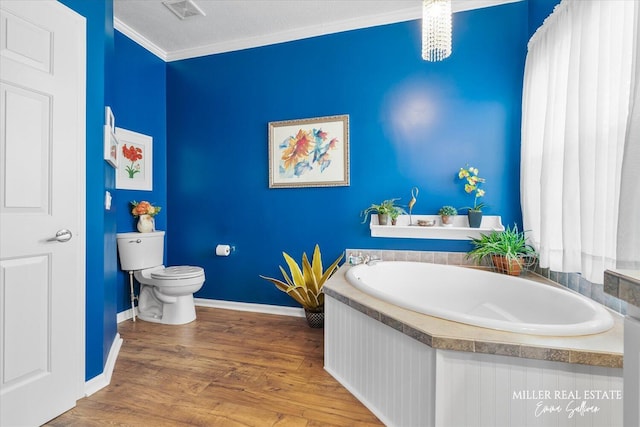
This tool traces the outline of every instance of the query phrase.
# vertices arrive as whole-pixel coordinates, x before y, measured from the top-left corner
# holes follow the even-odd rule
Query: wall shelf
[[[468,240],[479,237],[482,234],[488,234],[493,231],[503,231],[505,228],[501,222],[501,216],[483,216],[480,228],[470,228],[467,215],[457,215],[452,226],[443,226],[439,215],[411,215],[412,225],[409,221],[409,215],[403,215],[399,216],[396,225],[379,225],[377,215],[371,215],[370,228],[372,237],[403,238],[430,239],[461,240]],[[418,226],[418,220],[435,221],[435,225],[431,226]]]

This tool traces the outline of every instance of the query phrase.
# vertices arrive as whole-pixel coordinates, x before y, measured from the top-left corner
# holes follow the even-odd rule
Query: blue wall
[[[114,176],[113,169],[103,160],[103,138],[104,108],[108,101],[108,89],[111,85],[109,69],[113,54],[113,15],[112,0],[97,0],[89,2],[81,0],[61,0],[61,2],[86,18],[87,22],[87,96],[86,113],[87,117],[86,130],[86,237],[86,332],[85,373],[86,379],[90,379],[102,373],[106,359],[116,333],[116,299],[115,284],[116,274],[115,241],[116,220],[114,211],[104,211],[104,195],[105,189],[113,191]]]
[[[528,0],[529,26],[529,36],[533,35],[537,29],[542,25],[544,21],[552,12],[556,5],[560,3],[560,0]]]
[[[160,230],[167,230],[167,215],[173,211],[166,208],[167,197],[166,172],[167,167],[166,152],[166,63],[116,30],[115,35],[115,55],[113,63],[113,78],[117,82],[112,93],[112,106],[116,122],[116,126],[153,137],[153,191],[116,190],[114,203],[117,214],[117,232],[136,231],[134,219],[130,212],[130,202],[145,200],[164,209],[156,218],[156,227]],[[119,270],[118,264],[116,291],[119,312],[130,308],[129,289],[129,278],[127,273]]]
[[[459,168],[468,164],[478,167],[486,181],[487,214],[501,215],[505,224],[520,223],[519,186],[520,128],[522,75],[528,35],[528,3],[523,2],[454,14],[453,56],[440,63],[427,63],[420,58],[420,21],[414,21],[353,31],[242,51],[174,62],[167,64],[167,127],[168,264],[194,264],[204,266],[208,280],[196,297],[296,306],[292,300],[258,277],[259,273],[279,277],[283,250],[298,259],[303,251],[310,253],[318,242],[327,264],[337,257],[345,247],[467,251],[468,243],[451,241],[371,238],[358,213],[372,203],[398,196],[407,204],[413,185],[421,189],[414,213],[435,213],[441,205],[468,206],[473,201],[456,177]],[[351,186],[335,188],[268,189],[267,122],[338,114],[350,114]],[[215,257],[214,250],[217,243],[234,243],[239,250],[228,258]]]
[[[87,18],[87,136],[86,379],[101,374],[116,331],[116,312],[128,308],[127,285],[117,263],[115,232],[134,230],[126,203],[144,196],[166,208],[157,219],[158,227],[168,229],[169,264],[194,263],[205,266],[208,280],[199,297],[294,305],[290,299],[256,276],[260,274],[278,275],[282,249],[299,258],[302,251],[312,252],[314,242],[320,242],[327,263],[347,247],[465,250],[463,245],[442,241],[413,241],[398,239],[372,239],[358,213],[371,203],[391,196],[408,200],[410,186],[417,185],[422,189],[415,213],[432,213],[443,203],[466,205],[470,202],[453,175],[466,161],[477,166],[488,180],[486,201],[492,205],[488,214],[501,214],[506,222],[519,221],[518,180],[519,148],[520,92],[526,39],[559,2],[554,0],[530,0],[524,3],[454,14],[454,56],[441,64],[423,63],[419,58],[419,22],[409,22],[164,65],[148,52],[116,32],[114,45],[112,0],[60,0]],[[342,188],[267,190],[267,123],[271,121],[345,113],[351,115],[351,186]],[[102,159],[102,129],[105,105],[113,105],[117,125],[154,136],[154,192],[115,191],[114,172]],[[412,97],[438,105],[438,125],[410,121],[408,128],[397,125],[396,114],[410,108]],[[217,258],[212,254],[216,243],[236,243],[239,252],[228,258]],[[103,209],[104,190],[115,194],[113,211]],[[165,156],[165,119],[171,124],[168,130],[171,143]]]

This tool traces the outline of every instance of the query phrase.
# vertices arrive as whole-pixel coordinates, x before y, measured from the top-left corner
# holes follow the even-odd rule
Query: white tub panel
[[[640,320],[627,316],[625,320],[625,330],[624,345],[625,349],[624,358],[624,373],[625,411],[624,418],[625,426],[636,426],[640,425],[640,331]]]
[[[599,426],[622,427],[622,399],[586,399],[588,406],[598,406],[599,413],[571,414],[567,407],[569,400],[555,398],[555,392],[578,392],[584,395],[585,390],[622,390],[622,370],[618,369],[512,357],[434,349],[326,295],[325,306],[325,369],[385,423],[390,426],[416,427],[515,426],[594,427]],[[552,398],[542,405],[561,407],[560,413],[536,415],[536,407],[540,399],[532,398],[514,398],[514,393],[521,390],[538,391],[548,390]],[[585,399],[581,399],[572,407],[576,407]]]
[[[325,369],[353,394],[388,426],[434,426],[434,400],[433,391],[435,386],[434,365],[434,350],[379,322],[327,296],[325,302]]]
[[[585,391],[590,390],[602,391],[615,390],[622,392],[623,383],[621,369],[609,368],[473,353],[437,350],[436,361],[436,425],[444,427],[473,426],[582,426],[586,427],[605,426],[622,426],[623,399],[595,399],[587,397]],[[587,407],[598,407],[598,413],[572,411],[581,405],[584,400]],[[536,416],[536,409],[544,407],[561,408],[553,413],[541,413]],[[542,392],[541,396],[530,395],[522,398],[513,395],[523,390],[531,392]],[[555,392],[564,393],[574,392],[576,399],[558,397]],[[550,399],[543,398],[547,391]]]

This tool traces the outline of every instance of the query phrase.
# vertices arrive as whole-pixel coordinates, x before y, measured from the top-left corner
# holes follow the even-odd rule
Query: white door
[[[85,154],[85,19],[61,4],[53,0],[15,1],[1,0],[0,5],[0,426],[39,425],[71,408],[82,394],[84,379],[84,262],[85,241],[84,220]]]

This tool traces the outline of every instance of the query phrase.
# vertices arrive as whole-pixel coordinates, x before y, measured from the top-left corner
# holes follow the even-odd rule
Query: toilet
[[[200,267],[192,266],[173,266],[167,267],[163,266],[164,246],[164,230],[146,233],[133,232],[125,233],[117,233],[117,243],[121,269],[129,272],[140,284],[140,290],[138,298],[138,317],[146,321],[172,325],[186,324],[196,319],[193,294],[202,288],[205,280],[204,270]]]

